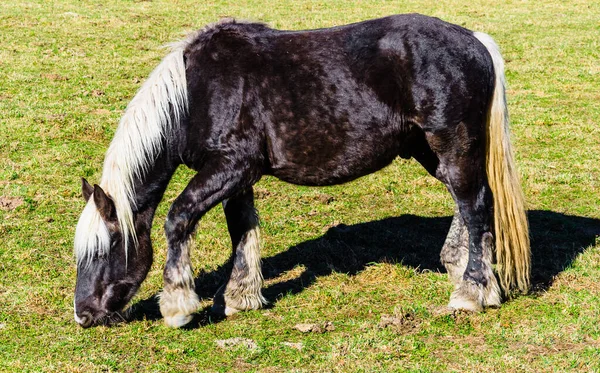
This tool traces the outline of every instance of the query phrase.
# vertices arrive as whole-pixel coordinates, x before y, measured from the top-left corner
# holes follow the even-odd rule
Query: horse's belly
[[[342,136],[328,136],[326,132],[293,141],[277,142],[270,148],[270,168],[269,173],[284,181],[296,184],[321,186],[339,184],[352,180],[376,171],[388,165],[399,153],[400,136],[380,136],[349,134]]]

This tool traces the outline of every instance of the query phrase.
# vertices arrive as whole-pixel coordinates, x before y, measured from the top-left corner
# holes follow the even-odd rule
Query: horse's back
[[[253,134],[255,140],[251,148],[260,153],[265,172],[297,184],[322,185],[344,182],[377,170],[388,164],[409,145],[415,129],[451,125],[434,119],[442,117],[451,122],[459,123],[469,111],[483,103],[473,99],[483,89],[481,75],[494,76],[486,68],[487,58],[470,31],[434,18],[417,15],[400,15],[333,28],[305,31],[279,31],[255,24],[223,24],[207,38],[195,64],[206,79],[201,99],[210,101],[207,113],[214,133],[222,134],[226,126],[231,132],[242,131]]]

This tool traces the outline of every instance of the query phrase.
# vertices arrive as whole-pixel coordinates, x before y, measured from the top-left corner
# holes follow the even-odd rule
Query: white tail
[[[512,288],[517,288],[522,291],[527,291],[529,287],[531,259],[528,223],[525,208],[525,201],[518,173],[516,169],[510,141],[509,122],[505,93],[504,63],[498,47],[492,38],[487,34],[476,32],[475,36],[487,49],[492,57],[495,74],[495,87],[491,106],[488,115],[487,162],[487,175],[494,199],[494,213],[496,260],[497,270],[502,288],[507,292]]]

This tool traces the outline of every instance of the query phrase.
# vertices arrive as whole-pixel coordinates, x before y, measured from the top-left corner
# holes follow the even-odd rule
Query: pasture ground
[[[600,25],[600,2],[590,0],[488,1],[277,1],[45,1],[0,1],[0,372],[223,372],[227,371],[296,372],[568,372],[600,372]],[[265,292],[272,305],[268,309],[240,314],[221,322],[202,309],[193,325],[185,330],[167,329],[157,315],[154,296],[161,288],[166,243],[162,228],[167,208],[192,174],[181,168],[171,184],[157,214],[154,231],[155,263],[134,303],[136,320],[112,327],[78,328],[72,316],[75,269],[72,247],[75,224],[84,205],[79,188],[81,175],[96,183],[100,179],[103,156],[123,110],[144,79],[166,52],[161,46],[223,16],[263,21],[277,28],[300,29],[324,27],[405,12],[420,12],[493,35],[505,55],[514,146],[529,206],[533,255],[533,292],[480,314],[449,314],[443,311],[452,289],[437,259],[454,209],[449,193],[414,161],[398,160],[382,171],[346,185],[326,188],[295,187],[266,176],[256,187],[257,204],[262,220]],[[228,260],[230,244],[221,207],[210,212],[199,225],[193,259],[205,307],[224,277],[222,265]],[[318,324],[312,332],[302,333],[294,327],[301,323]]]

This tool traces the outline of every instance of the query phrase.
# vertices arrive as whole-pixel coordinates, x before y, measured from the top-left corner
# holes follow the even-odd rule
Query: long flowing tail
[[[475,36],[487,49],[492,57],[495,74],[495,87],[491,106],[488,115],[487,162],[487,173],[494,200],[494,214],[496,258],[497,270],[502,288],[506,293],[513,287],[525,292],[529,289],[531,259],[528,222],[526,215],[524,197],[514,159],[510,141],[509,122],[505,93],[504,61],[495,42],[489,35],[476,32]]]

